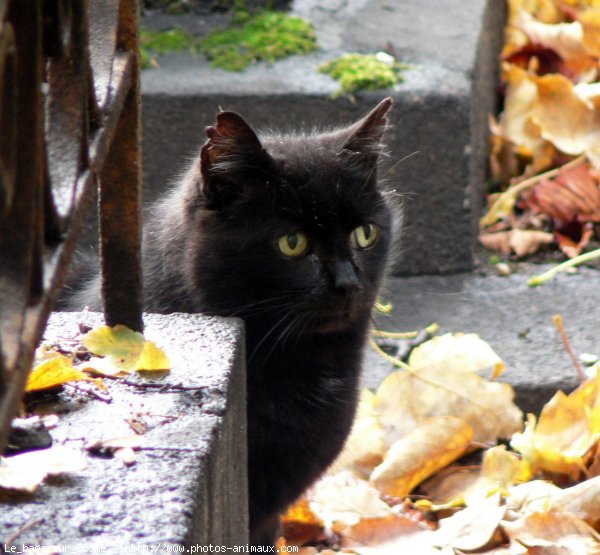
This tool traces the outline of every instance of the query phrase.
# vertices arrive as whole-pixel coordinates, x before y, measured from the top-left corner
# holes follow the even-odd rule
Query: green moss
[[[140,35],[140,47],[142,63],[143,68],[151,67],[153,58],[159,55],[171,52],[179,52],[188,51],[197,54],[200,50],[200,44],[198,39],[192,35],[180,29],[174,29],[163,31],[153,31],[142,29]]]
[[[211,62],[213,66],[232,71],[241,71],[251,64],[261,60],[272,62],[291,55],[308,53],[317,49],[315,32],[311,24],[303,19],[279,12],[267,11],[251,15],[247,11],[237,10],[234,19],[234,25],[227,29],[214,32],[202,41],[201,50]]]
[[[319,71],[327,74],[340,82],[340,93],[352,94],[359,90],[373,90],[392,87],[403,80],[401,74],[402,70],[407,69],[408,65],[399,63],[390,56],[385,55],[383,60],[375,54],[367,54],[349,53],[320,66]]]

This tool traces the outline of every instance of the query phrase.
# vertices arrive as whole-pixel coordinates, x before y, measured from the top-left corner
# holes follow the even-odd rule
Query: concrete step
[[[145,315],[145,337],[154,341],[165,350],[172,363],[172,371],[160,380],[165,390],[138,388],[106,380],[112,400],[109,404],[65,390],[58,403],[37,406],[39,410],[60,415],[59,425],[51,432],[54,442],[78,449],[91,442],[133,435],[127,419],[138,418],[148,423],[144,450],[138,452],[135,464],[128,467],[115,458],[86,456],[87,466],[82,471],[47,480],[33,495],[3,496],[0,500],[0,542],[14,537],[14,550],[2,543],[7,552],[27,552],[22,546],[55,546],[67,546],[60,553],[177,553],[195,546],[246,545],[248,541],[247,482],[246,464],[245,361],[242,327],[240,321],[185,314],[172,315]],[[103,323],[101,314],[53,313],[44,336],[46,340],[65,344],[65,339],[77,335],[80,322],[95,327]],[[179,384],[181,389],[167,387]]]
[[[598,323],[600,319],[600,271],[583,268],[574,275],[560,274],[551,281],[542,286],[531,288],[527,285],[527,278],[547,270],[550,266],[525,265],[519,272],[507,277],[491,275],[461,274],[450,276],[428,276],[393,279],[382,294],[383,299],[394,304],[392,315],[378,317],[378,325],[382,330],[403,331],[421,329],[434,322],[440,323],[441,332],[475,332],[490,344],[506,364],[506,370],[499,380],[513,384],[517,393],[517,403],[523,411],[537,413],[559,388],[568,393],[578,385],[579,379],[558,332],[551,320],[553,315],[561,314],[576,354],[591,353],[600,356],[600,344],[598,340]],[[364,367],[364,384],[375,388],[393,368],[373,351],[368,350]]]
[[[211,68],[203,57],[172,53],[159,58],[160,68],[143,71],[144,172],[147,199],[155,199],[205,141],[204,127],[213,123],[217,108],[237,110],[258,128],[298,129],[346,124],[361,116],[385,95],[390,94],[396,99],[391,118],[394,127],[387,137],[391,156],[385,173],[390,186],[402,192],[406,198],[405,230],[398,266],[399,274],[443,274],[471,269],[486,172],[488,135],[487,115],[495,109],[496,97],[497,55],[501,42],[504,3],[496,0],[433,0],[426,2],[415,0],[296,0],[292,10],[314,22],[321,50],[307,56],[298,56],[272,64],[259,63],[240,74]],[[399,60],[413,66],[405,72],[405,81],[395,89],[359,94],[353,99],[331,97],[338,87],[336,82],[316,70],[322,63],[348,51],[375,52],[386,49],[394,51]],[[182,27],[201,35],[226,22],[222,13],[202,18],[190,15],[180,17],[151,14],[145,17],[142,25],[154,29]]]

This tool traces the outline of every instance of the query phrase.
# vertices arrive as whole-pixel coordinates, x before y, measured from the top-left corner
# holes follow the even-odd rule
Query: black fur
[[[384,273],[394,222],[386,197],[377,184],[377,166],[390,98],[385,100],[363,119],[347,129],[321,134],[258,137],[238,114],[221,111],[214,126],[207,129],[208,140],[179,186],[151,211],[145,230],[143,255],[146,311],[165,313],[178,311],[242,317],[246,323],[248,366],[248,431],[251,543],[272,546],[278,529],[278,515],[329,466],[342,448],[353,421],[363,349],[367,337],[371,310]],[[285,257],[277,246],[280,236],[303,232],[310,242],[306,253],[296,258]],[[379,240],[371,247],[363,250],[350,240],[352,231],[365,223],[379,227]],[[85,304],[98,310],[99,287],[97,278],[70,303],[79,310]]]

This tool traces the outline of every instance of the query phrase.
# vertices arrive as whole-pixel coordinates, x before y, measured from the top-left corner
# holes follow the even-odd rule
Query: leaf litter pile
[[[25,389],[27,399],[35,404],[36,396],[59,391],[64,387],[84,395],[106,402],[111,402],[111,396],[102,379],[110,379],[141,387],[154,385],[142,382],[129,382],[127,378],[133,373],[156,375],[161,376],[170,369],[170,361],[164,352],[141,334],[121,325],[112,327],[102,326],[92,330],[75,339],[64,340],[71,345],[42,345],[37,349],[35,364],[28,378]],[[80,471],[86,467],[85,452],[59,444],[46,449],[52,442],[50,437],[48,446],[42,439],[41,443],[26,447],[16,446],[13,450],[20,451],[32,448],[36,450],[0,458],[0,491],[33,493],[48,476]],[[86,451],[106,455],[113,455],[127,465],[135,463],[135,450],[140,448],[145,440],[143,423],[132,421],[128,422],[132,435],[87,443]],[[19,429],[28,431],[34,441],[41,428],[45,433],[56,427],[59,419],[58,415],[36,415],[34,409],[29,418],[16,420]]]
[[[570,260],[591,247],[595,256],[600,256],[600,119],[600,2],[596,0],[508,0],[509,15],[501,57],[504,106],[499,118],[491,120],[492,142],[491,162],[492,192],[488,198],[488,211],[481,220],[480,242],[486,247],[511,256],[521,257],[535,253],[550,244],[556,244]]]
[[[579,388],[569,395],[559,392],[544,406],[539,418],[529,414],[523,429],[523,413],[513,402],[515,390],[508,384],[495,381],[505,366],[490,346],[475,334],[450,333],[435,337],[414,348],[405,363],[382,351],[378,345],[383,337],[404,335],[375,332],[375,347],[400,368],[387,376],[375,391],[362,389],[356,420],[343,452],[327,472],[284,516],[283,536],[278,541],[279,547],[299,546],[301,555],[348,553],[360,555],[406,553],[422,555],[476,553],[507,555],[600,555],[600,364],[590,367]]]

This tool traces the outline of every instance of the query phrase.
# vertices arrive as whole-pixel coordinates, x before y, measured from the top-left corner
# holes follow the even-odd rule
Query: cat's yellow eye
[[[293,258],[301,256],[308,250],[308,240],[305,234],[301,232],[294,233],[283,235],[278,242],[278,246],[281,253],[287,257]]]
[[[379,237],[380,232],[378,227],[372,224],[366,224],[357,227],[352,232],[350,236],[351,243],[354,248],[367,249],[375,245]]]

